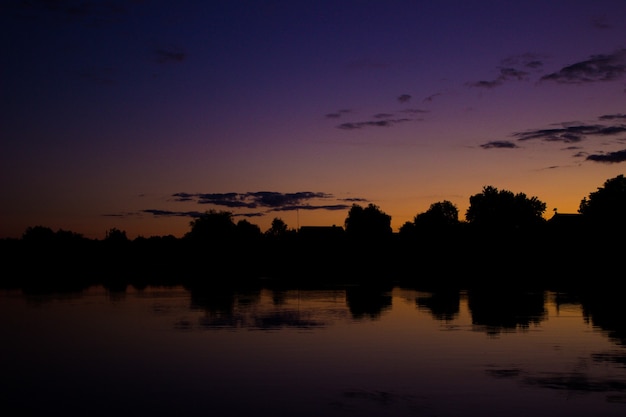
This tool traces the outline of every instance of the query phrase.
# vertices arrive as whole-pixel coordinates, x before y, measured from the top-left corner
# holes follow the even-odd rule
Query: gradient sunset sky
[[[27,227],[38,225],[80,233],[89,238],[102,238],[111,227],[126,231],[129,238],[170,235],[182,237],[196,215],[212,209],[232,211],[235,221],[246,219],[266,230],[277,216],[291,228],[308,225],[343,225],[351,204],[374,204],[391,216],[394,230],[437,201],[449,200],[457,206],[462,221],[471,196],[488,186],[537,197],[548,205],[545,215],[577,212],[580,201],[611,178],[626,172],[626,0],[458,1],[306,1],[10,0],[2,2],[0,20],[2,33],[0,193],[0,237],[20,237]]]

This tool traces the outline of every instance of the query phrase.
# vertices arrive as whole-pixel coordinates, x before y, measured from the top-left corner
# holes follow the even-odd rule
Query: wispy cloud
[[[593,55],[587,59],[565,66],[555,72],[545,74],[539,77],[540,82],[550,81],[563,84],[580,84],[593,82],[612,81],[620,79],[626,75],[626,48],[621,48],[612,53]],[[497,74],[494,78],[465,83],[470,87],[485,88],[493,88],[501,86],[506,82],[529,80],[533,74],[544,67],[543,56],[528,53],[507,58],[501,61],[501,65],[497,67]]]
[[[539,70],[543,65],[542,57],[536,54],[528,53],[520,55],[512,56],[502,60],[500,66],[496,67],[497,74],[494,78],[487,80],[483,80],[472,82],[465,84],[471,87],[486,88],[494,88],[500,86],[506,82],[511,81],[519,81],[528,80],[532,72]]]
[[[334,119],[342,117],[343,115],[351,112],[351,110],[349,109],[342,109],[337,111],[328,113],[324,117]]]
[[[268,209],[271,211],[281,211],[302,209],[303,210],[317,210],[321,209],[332,210],[338,210],[350,207],[345,204],[311,204],[310,201],[317,200],[331,200],[335,199],[333,195],[320,192],[310,192],[310,191],[290,193],[284,193],[268,191],[261,191],[257,192],[237,193],[187,193],[183,192],[172,194],[176,202],[195,202],[202,205],[206,204],[231,208],[262,209]]]
[[[337,128],[345,130],[352,130],[359,129],[367,127],[390,127],[397,124],[411,121],[414,119],[406,118],[401,118],[399,119],[389,119],[375,120],[355,122],[351,122],[343,123],[337,126]]]
[[[505,81],[512,80],[523,80],[528,79],[528,72],[509,67],[498,67],[499,75],[495,79],[489,80],[483,80],[475,82],[469,83],[467,84],[472,87],[487,88],[493,88],[502,85]]]
[[[401,103],[405,103],[411,100],[412,96],[409,94],[402,94],[396,99]]]
[[[491,141],[480,145],[481,148],[486,149],[507,149],[518,148],[518,147],[515,143],[508,141]]]
[[[612,81],[622,78],[626,73],[626,49],[619,49],[611,54],[606,54],[594,55],[589,58],[564,67],[558,71],[541,77],[541,81],[551,81],[568,84],[578,84],[603,81]]]
[[[575,125],[564,126],[560,128],[539,129],[513,133],[513,137],[520,141],[535,140],[535,139],[547,142],[555,142],[574,143],[579,142],[589,136],[609,136],[622,133],[626,133],[626,125],[617,124],[609,126],[598,124],[573,124]]]
[[[597,162],[608,163],[617,163],[626,161],[626,149],[618,151],[605,153],[606,154],[594,154],[586,156],[586,160]]]
[[[599,117],[599,120],[626,120],[626,114],[617,113],[617,114],[604,115]]]
[[[590,154],[584,151],[578,144],[588,139],[595,137],[605,138],[610,137],[615,139],[611,144],[626,143],[626,124],[620,123],[626,120],[626,114],[616,113],[598,116],[598,120],[605,123],[594,123],[572,122],[560,123],[557,128],[534,129],[513,133],[509,135],[518,142],[538,141],[543,142],[561,142],[567,144],[574,144],[561,149],[565,151],[576,151],[574,157],[594,162],[611,163],[626,162],[626,150],[622,150]],[[519,148],[514,141],[506,140],[495,140],[479,145],[482,149],[512,149]]]
[[[189,217],[196,218],[201,216],[204,212],[196,211],[171,211],[167,210],[149,209],[145,209],[140,212],[145,213],[151,214],[155,216],[172,217]]]
[[[305,192],[285,193],[266,191],[241,193],[234,192],[224,193],[192,193],[180,192],[172,195],[175,202],[184,203],[194,203],[200,205],[209,205],[237,210],[232,212],[233,217],[261,217],[270,213],[301,210],[308,211],[324,210],[331,211],[337,211],[348,210],[354,202],[365,202],[370,201],[362,198],[339,199],[328,193],[304,191]],[[151,208],[142,210],[139,212],[161,217],[185,217],[196,218],[204,214],[207,210],[181,211],[164,210]],[[126,217],[128,214],[115,216]]]
[[[444,93],[435,93],[428,96],[423,99],[423,102],[431,102],[437,97],[442,95]]]

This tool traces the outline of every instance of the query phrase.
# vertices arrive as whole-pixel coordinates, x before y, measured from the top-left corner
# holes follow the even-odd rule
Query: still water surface
[[[62,415],[67,416],[435,416],[626,416],[626,351],[615,330],[594,324],[585,305],[573,297],[548,291],[497,298],[497,292],[450,291],[438,293],[394,287],[384,292],[347,287],[308,289],[189,290],[183,287],[150,287],[113,292],[97,285],[77,293],[34,295],[16,291],[0,291],[0,315],[2,339],[0,346],[1,414],[8,416]]]

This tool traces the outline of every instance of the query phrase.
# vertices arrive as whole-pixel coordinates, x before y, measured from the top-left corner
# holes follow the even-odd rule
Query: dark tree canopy
[[[49,242],[54,240],[55,236],[55,232],[51,228],[42,226],[34,226],[32,227],[28,227],[22,235],[22,240],[30,242]]]
[[[382,238],[392,235],[391,220],[391,216],[385,213],[376,205],[370,203],[367,207],[363,207],[357,204],[353,204],[345,220],[345,229],[348,236],[360,238]]]
[[[598,188],[597,191],[591,193],[581,201],[578,212],[586,219],[592,223],[618,226],[622,227],[626,226],[626,178],[621,174],[616,177],[606,180],[603,186]]]
[[[193,240],[210,241],[218,241],[232,238],[235,234],[236,226],[233,220],[232,213],[227,211],[220,211],[210,210],[190,222],[191,230],[184,236]]]
[[[51,228],[42,226],[35,226],[33,227],[28,227],[25,231],[22,236],[23,241],[28,242],[53,243],[62,243],[81,242],[86,240],[81,234],[61,229],[55,232]]]
[[[130,241],[127,236],[125,231],[116,228],[112,228],[106,231],[105,239],[104,240],[108,242],[115,243],[128,242]]]
[[[484,186],[482,193],[476,194],[470,197],[470,205],[466,212],[466,219],[470,224],[482,227],[490,228],[511,229],[526,228],[540,224],[545,221],[542,216],[546,208],[546,203],[541,201],[536,197],[528,197],[523,193],[514,194],[513,192],[506,190],[499,190],[492,186]]]
[[[438,229],[453,226],[459,223],[458,217],[459,213],[458,209],[451,201],[444,200],[444,201],[433,203],[427,211],[416,215],[414,219],[414,222],[417,228]]]
[[[273,219],[270,227],[265,233],[268,237],[278,238],[286,236],[288,232],[288,225],[280,218],[277,217]]]
[[[259,238],[262,234],[260,227],[257,225],[252,223],[245,219],[237,221],[236,228],[237,236],[244,239],[255,239]]]

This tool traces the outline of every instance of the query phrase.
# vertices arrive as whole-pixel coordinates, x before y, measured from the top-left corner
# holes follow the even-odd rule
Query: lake
[[[70,292],[28,292],[17,289],[0,291],[2,414],[8,416],[60,415],[65,416],[398,416],[626,416],[626,362],[624,308],[614,294],[541,290],[456,289],[427,290],[391,285],[385,288],[351,285],[292,287],[261,283],[237,288],[190,288],[182,286],[158,286],[107,288],[97,285]]]

